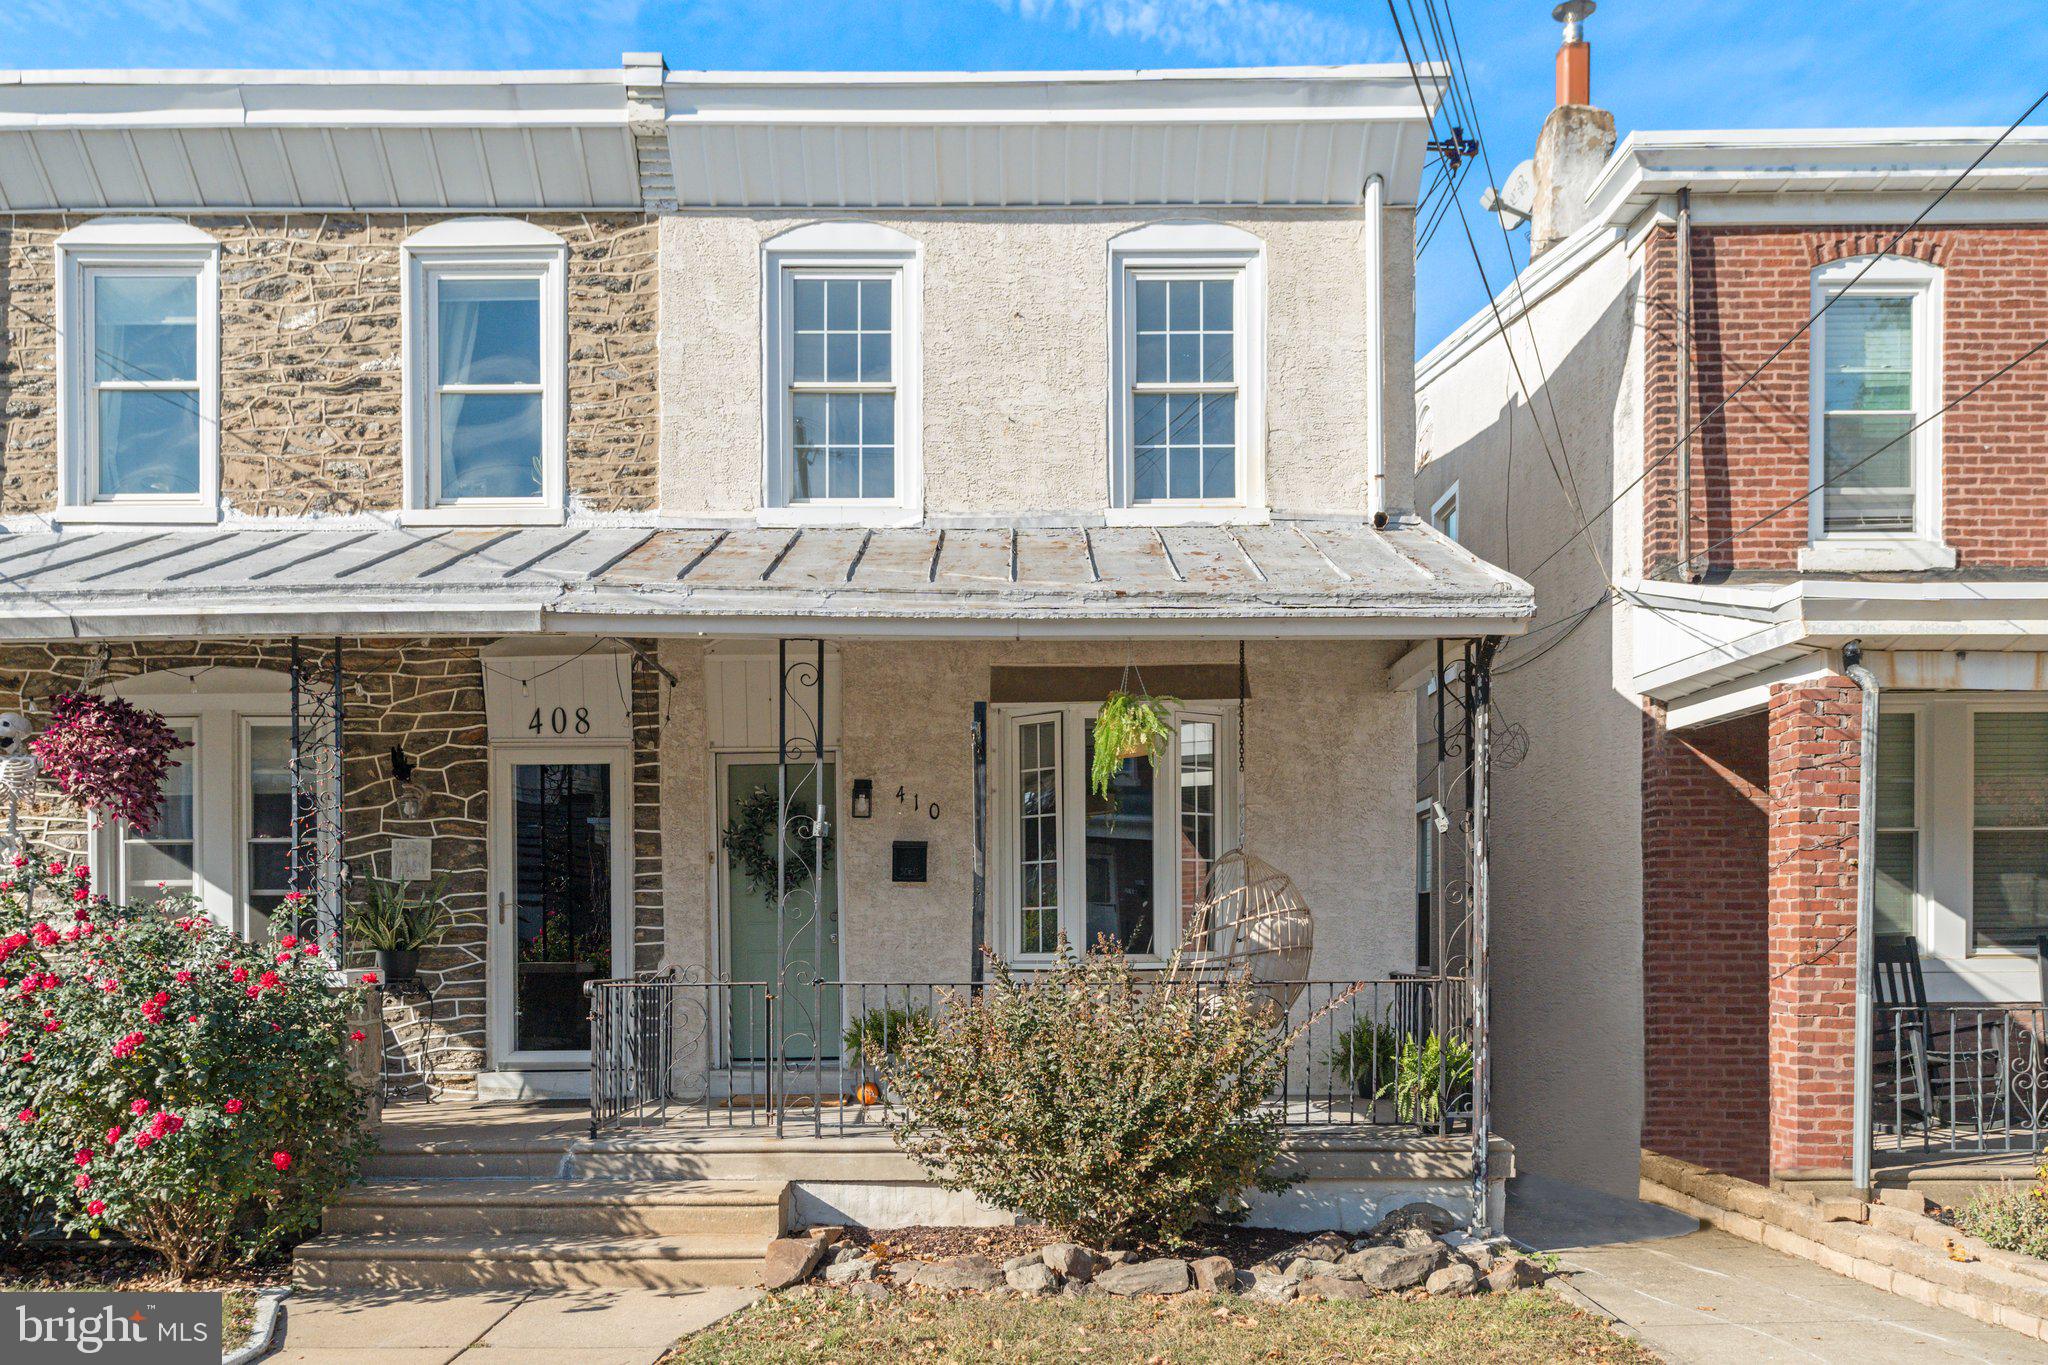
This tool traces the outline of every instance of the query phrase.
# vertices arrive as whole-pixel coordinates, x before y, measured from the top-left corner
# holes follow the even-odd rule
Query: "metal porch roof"
[[[1519,632],[1534,608],[1531,589],[1420,524],[1375,529],[1360,519],[1316,519],[1237,527],[1006,526],[778,530],[747,526],[630,528],[601,525],[499,531],[239,526],[204,530],[36,531],[0,536],[0,638],[170,637],[306,633],[374,634],[528,632],[641,634],[1267,635],[1401,638]]]

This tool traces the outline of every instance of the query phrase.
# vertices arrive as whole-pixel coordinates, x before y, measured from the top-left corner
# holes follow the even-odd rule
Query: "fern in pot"
[[[1109,799],[1114,783],[1126,760],[1142,757],[1156,764],[1167,754],[1175,732],[1171,711],[1180,703],[1173,697],[1154,697],[1144,691],[1141,677],[1137,693],[1121,686],[1105,700],[1094,722],[1094,749],[1091,762],[1090,788],[1097,797]]]
[[[361,892],[348,911],[345,924],[352,942],[373,951],[381,980],[402,984],[417,980],[419,952],[438,943],[448,930],[448,916],[443,900],[446,877],[438,877],[417,892],[412,883],[375,877],[363,878]]]

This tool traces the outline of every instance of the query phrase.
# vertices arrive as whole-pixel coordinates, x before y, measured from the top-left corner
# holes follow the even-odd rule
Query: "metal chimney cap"
[[[1581,25],[1583,20],[1597,9],[1597,0],[1566,0],[1553,8],[1552,17],[1565,25],[1563,41],[1570,44],[1582,41]]]

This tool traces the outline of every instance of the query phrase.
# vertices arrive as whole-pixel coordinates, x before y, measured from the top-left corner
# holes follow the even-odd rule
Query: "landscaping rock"
[[[1489,1273],[1500,1260],[1491,1249],[1483,1244],[1474,1243],[1456,1249],[1456,1255],[1471,1264],[1483,1275]]]
[[[1487,1288],[1494,1292],[1506,1292],[1540,1285],[1545,1277],[1542,1268],[1530,1259],[1521,1257],[1504,1257],[1496,1260],[1485,1276]]]
[[[968,1290],[984,1292],[1004,1286],[1005,1280],[1001,1269],[984,1256],[970,1254],[949,1257],[918,1266],[909,1282],[917,1287],[939,1290]]]
[[[847,1231],[846,1227],[835,1225],[820,1225],[807,1230],[806,1235],[820,1242],[827,1247],[832,1247],[844,1241]]]
[[[850,1284],[874,1280],[876,1272],[876,1261],[857,1257],[835,1261],[823,1269],[822,1278],[827,1284]]]
[[[1023,1263],[1012,1268],[1006,1268],[1005,1277],[1009,1287],[1021,1294],[1034,1296],[1055,1293],[1060,1287],[1059,1278],[1056,1273],[1036,1258],[1021,1258]]]
[[[1407,1289],[1423,1283],[1435,1272],[1444,1266],[1448,1253],[1443,1245],[1432,1241],[1421,1247],[1391,1246],[1374,1247],[1347,1255],[1340,1264],[1340,1269],[1349,1270],[1354,1277],[1372,1289],[1389,1292]]]
[[[1405,1229],[1419,1228],[1434,1237],[1440,1237],[1459,1227],[1459,1221],[1452,1213],[1426,1200],[1403,1205],[1383,1216],[1373,1228],[1370,1235],[1376,1238],[1387,1238]]]
[[[771,1291],[784,1289],[802,1282],[812,1274],[825,1254],[826,1243],[810,1237],[786,1237],[776,1239],[769,1244],[764,1255],[762,1278],[763,1287]]]
[[[1334,1278],[1357,1280],[1360,1276],[1356,1268],[1337,1262],[1327,1262],[1298,1257],[1288,1266],[1288,1272],[1303,1283],[1311,1279]]]
[[[1350,1248],[1347,1239],[1335,1232],[1324,1232],[1304,1241],[1293,1248],[1292,1256],[1327,1262],[1337,1262]]]
[[[878,1282],[868,1280],[856,1282],[848,1286],[848,1292],[854,1296],[872,1301],[886,1300],[891,1296],[889,1290]]]
[[[1249,1292],[1253,1298],[1273,1302],[1290,1302],[1300,1294],[1300,1287],[1298,1283],[1273,1270],[1261,1267],[1249,1272],[1250,1284]]]
[[[1134,1259],[1135,1253],[1126,1249],[1104,1250],[1100,1255],[1103,1261],[1110,1265],[1119,1265],[1127,1263]]]
[[[830,1247],[825,1253],[822,1264],[830,1266],[846,1262],[863,1260],[869,1257],[867,1249],[854,1243],[842,1242]]]
[[[1481,1282],[1479,1274],[1470,1264],[1462,1260],[1455,1260],[1429,1276],[1424,1286],[1427,1293],[1434,1297],[1466,1297],[1474,1293]]]
[[[1359,1281],[1323,1276],[1304,1282],[1299,1291],[1303,1297],[1322,1299],[1328,1301],[1366,1301],[1375,1297],[1374,1291]]]
[[[1187,1291],[1191,1282],[1188,1264],[1177,1258],[1157,1258],[1114,1265],[1097,1277],[1095,1283],[1107,1292],[1126,1297],[1148,1294],[1177,1294]]]
[[[1084,1283],[1092,1281],[1094,1269],[1094,1255],[1087,1248],[1071,1243],[1053,1243],[1042,1248],[1039,1254],[1044,1264],[1066,1281]]]
[[[1189,1267],[1195,1288],[1209,1293],[1235,1293],[1237,1288],[1237,1278],[1235,1266],[1226,1256],[1211,1256],[1192,1261]]]
[[[1027,1253],[1010,1258],[1002,1263],[1002,1268],[1006,1276],[1027,1264],[1036,1263],[1042,1263],[1041,1258],[1035,1253]]]

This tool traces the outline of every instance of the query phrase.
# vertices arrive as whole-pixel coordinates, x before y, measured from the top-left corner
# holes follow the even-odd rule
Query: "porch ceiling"
[[[290,526],[172,530],[31,531],[0,537],[0,639],[310,633],[528,632],[665,634],[1252,635],[1407,638],[1520,632],[1532,610],[1532,590],[1425,527],[1410,523],[1376,529],[1360,519],[1325,518],[1236,527],[973,526],[878,529],[576,525],[540,530],[409,530],[382,524],[336,529]]]

